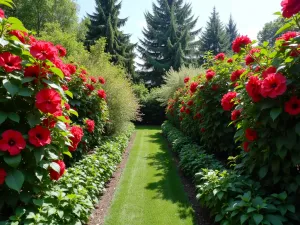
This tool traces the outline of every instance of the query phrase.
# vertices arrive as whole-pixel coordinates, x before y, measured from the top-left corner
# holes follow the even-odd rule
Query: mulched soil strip
[[[111,204],[115,191],[127,162],[129,155],[131,149],[136,136],[136,131],[131,137],[128,146],[124,152],[123,154],[123,158],[117,169],[114,173],[111,179],[106,185],[105,187],[106,187],[105,191],[101,197],[100,196],[99,202],[95,208],[96,208],[93,213],[89,220],[88,225],[102,225],[104,222],[105,217]]]
[[[184,189],[187,194],[189,200],[195,213],[195,219],[197,223],[197,225],[212,225],[215,223],[210,219],[209,214],[210,214],[209,210],[205,209],[206,208],[201,207],[197,199],[196,198],[197,193],[195,185],[190,178],[186,177],[180,168],[179,165],[180,160],[178,155],[173,151],[172,152],[172,148],[171,144],[168,144],[168,150],[172,153],[173,159],[177,167],[178,173],[180,177],[182,183],[184,187]]]

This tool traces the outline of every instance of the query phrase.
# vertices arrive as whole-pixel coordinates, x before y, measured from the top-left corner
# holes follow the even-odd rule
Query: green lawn
[[[137,127],[137,135],[125,169],[116,192],[110,209],[105,219],[105,225],[191,225],[196,224],[194,221],[194,212],[188,200],[183,188],[177,170],[170,153],[167,148],[167,143],[163,138],[159,127]]]

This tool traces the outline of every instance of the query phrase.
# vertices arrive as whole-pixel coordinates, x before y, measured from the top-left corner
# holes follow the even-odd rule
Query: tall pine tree
[[[145,15],[147,26],[143,31],[144,39],[140,41],[138,48],[143,64],[139,65],[142,67],[141,75],[143,79],[151,83],[151,86],[158,86],[162,84],[163,80],[163,76],[171,67],[175,70],[178,70],[181,66],[189,64],[193,59],[194,50],[198,43],[194,41],[200,30],[194,30],[197,20],[192,15],[192,11],[191,4],[184,4],[182,0],[157,0],[157,4],[153,3],[153,13],[147,12]]]
[[[88,32],[86,38],[86,43],[87,47],[95,43],[95,41],[104,36],[107,39],[106,52],[109,52],[112,56],[112,61],[117,64],[123,65],[129,74],[134,74],[134,58],[135,56],[134,51],[135,45],[130,43],[130,35],[124,33],[119,29],[124,26],[127,21],[127,18],[123,19],[119,18],[120,11],[122,2],[120,2],[117,0],[96,0],[96,12],[92,15],[88,15],[91,21]]]
[[[229,35],[230,47],[232,46],[232,42],[236,39],[238,35],[238,31],[236,25],[236,24],[233,19],[231,14],[229,20],[229,21],[226,27],[226,30],[228,37]]]
[[[221,52],[227,52],[230,48],[230,44],[229,37],[220,19],[218,12],[217,12],[215,6],[207,24],[205,31],[202,33],[200,41],[200,53],[202,56],[205,52],[210,51],[215,55]]]

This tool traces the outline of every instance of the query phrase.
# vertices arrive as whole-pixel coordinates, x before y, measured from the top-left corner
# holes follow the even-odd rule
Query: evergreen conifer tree
[[[178,70],[182,66],[188,64],[194,60],[195,53],[195,49],[198,43],[194,40],[200,31],[201,30],[194,30],[197,21],[192,14],[191,4],[184,3],[183,0],[157,0],[157,4],[153,3],[153,13],[147,12],[145,15],[147,26],[143,31],[144,39],[139,41],[141,43],[138,47],[139,52],[143,61],[140,65],[142,69],[140,74],[144,80],[150,82],[151,86],[158,86],[162,84],[163,80],[163,74],[171,68]]]
[[[86,38],[86,45],[89,49],[89,46],[94,44],[96,40],[101,39],[99,38],[104,37],[107,39],[106,52],[109,52],[112,56],[112,61],[117,64],[123,65],[127,72],[132,75],[134,72],[134,56],[135,58],[134,49],[135,45],[130,43],[130,35],[124,33],[119,29],[124,26],[127,21],[127,18],[121,19],[119,16],[122,2],[118,2],[118,0],[96,0],[96,9],[94,14],[88,16],[91,22],[89,28]]]
[[[237,29],[236,24],[233,19],[231,14],[229,20],[229,21],[226,27],[226,31],[228,36],[229,36],[230,47],[232,46],[232,42],[237,38],[238,34],[238,33]]]
[[[205,30],[202,34],[200,40],[200,53],[202,56],[205,52],[210,51],[215,55],[221,52],[227,52],[230,48],[230,44],[229,37],[220,19],[218,12],[217,12],[215,6],[211,15],[208,22]]]

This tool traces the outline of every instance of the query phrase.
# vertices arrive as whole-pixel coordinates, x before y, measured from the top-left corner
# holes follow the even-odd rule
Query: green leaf
[[[0,124],[1,124],[6,120],[8,116],[6,115],[8,114],[2,111],[0,111]]]
[[[31,77],[26,77],[22,78],[22,82],[21,80],[22,84],[30,82],[36,79],[37,78]]]
[[[266,215],[265,218],[265,219],[271,223],[273,225],[283,225],[282,221],[282,217],[280,216],[274,215],[268,214],[270,215]]]
[[[5,79],[4,79],[2,83],[3,83],[3,85],[8,92],[11,96],[14,96],[19,90],[18,86],[15,85],[10,82],[9,80]]]
[[[278,194],[278,198],[281,200],[285,200],[287,197],[287,193],[285,192],[281,192],[283,193]]]
[[[216,214],[215,221],[216,222],[220,222],[222,220],[223,216],[219,214],[217,216]]]
[[[12,167],[15,168],[17,168],[19,165],[22,159],[21,154],[20,154],[16,156],[4,156],[4,160],[6,163],[7,164]]]
[[[41,120],[40,117],[41,116],[33,113],[29,114],[27,117],[27,121],[31,128],[32,127],[33,127],[39,124],[40,124]]]
[[[20,121],[20,116],[16,113],[12,112],[8,114],[8,118],[12,120],[13,121],[17,122],[18,124]]]
[[[293,23],[287,23],[279,29],[276,33],[275,36],[276,36],[283,32],[287,30],[293,26]]]
[[[33,199],[33,203],[37,206],[42,206],[44,202],[44,200],[42,199]]]
[[[296,124],[295,129],[296,133],[300,136],[300,122]]]
[[[78,117],[79,116],[77,111],[73,110],[75,109],[70,109],[69,112],[74,115]]]
[[[48,152],[49,158],[52,160],[58,160],[59,158],[57,155],[49,151]]]
[[[278,117],[282,112],[282,108],[275,108],[270,111],[270,115],[273,120],[274,122],[277,117],[278,119]]]
[[[51,67],[50,70],[52,72],[56,75],[60,77],[62,80],[64,78],[64,74],[63,73],[59,68],[55,67]]]
[[[40,149],[35,149],[34,152],[35,159],[37,164],[41,161],[44,157],[45,152],[43,148],[38,148]]]
[[[272,14],[275,15],[281,16],[282,15],[280,11],[276,12]]]
[[[26,97],[29,97],[33,95],[34,91],[32,89],[26,88],[21,88],[18,93],[18,95]]]
[[[21,189],[23,185],[24,181],[24,176],[22,172],[17,170],[12,170],[14,171],[9,171],[5,180],[6,185],[11,189],[15,190],[19,192],[20,192]]]
[[[51,164],[50,162],[50,167],[55,171],[58,173],[60,173],[60,167],[57,163],[53,162]]]
[[[65,92],[66,96],[67,95],[71,98],[73,98],[73,93],[71,91],[67,90]]]
[[[295,206],[293,205],[287,205],[287,208],[290,212],[295,213]]]
[[[268,170],[268,166],[263,166],[265,167],[261,167],[259,171],[259,175],[260,179],[264,178],[267,174]]]
[[[72,157],[72,153],[71,155],[70,151],[66,151],[62,153],[70,157],[71,159]]]
[[[257,225],[259,225],[263,219],[263,215],[259,214],[254,214],[252,217],[256,224]]]
[[[245,222],[249,217],[249,215],[245,214],[243,214],[240,218],[240,223],[242,224],[246,223]]]

